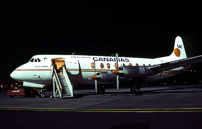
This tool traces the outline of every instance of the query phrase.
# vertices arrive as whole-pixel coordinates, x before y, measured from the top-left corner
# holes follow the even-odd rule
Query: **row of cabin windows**
[[[102,63],[100,63],[100,68],[104,68],[104,64]],[[110,64],[108,62],[107,64],[107,68],[109,69],[110,68]],[[91,67],[94,68],[95,67],[93,62],[92,64],[91,62]],[[129,66],[133,66],[130,62],[128,65]],[[139,64],[137,62],[135,66],[139,66]],[[115,69],[116,67],[116,62],[114,65]],[[126,66],[123,62],[122,66]],[[142,65],[145,66],[145,64]],[[149,66],[151,66],[150,63]],[[119,68],[119,65],[118,66]]]

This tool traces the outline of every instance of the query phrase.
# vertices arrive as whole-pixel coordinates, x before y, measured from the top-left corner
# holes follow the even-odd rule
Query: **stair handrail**
[[[71,93],[71,97],[73,97],[73,87],[71,83],[66,70],[66,66],[64,64],[62,67],[63,74],[65,78],[65,80]]]
[[[59,90],[60,98],[64,97],[61,95],[63,94],[62,91],[62,87],[57,73],[55,68],[53,66],[53,76],[55,76],[56,84]]]

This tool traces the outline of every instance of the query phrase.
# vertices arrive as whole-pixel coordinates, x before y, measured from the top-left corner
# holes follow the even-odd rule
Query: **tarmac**
[[[74,98],[69,98],[65,99],[55,98],[50,99],[49,95],[53,92],[49,91],[45,91],[47,97],[43,98],[35,98],[35,96],[25,97],[19,96],[12,98],[6,95],[6,92],[0,91],[0,114],[1,128],[4,129],[11,128],[16,129],[49,128],[67,128],[82,129],[80,128],[97,129],[163,129],[178,128],[188,129],[192,128],[197,129],[202,129],[202,85],[177,85],[175,86],[169,86],[141,87],[141,95],[135,95],[130,93],[129,88],[120,88],[119,92],[116,89],[106,88],[106,94],[99,94],[95,95],[94,89],[87,89],[83,90],[79,89],[74,90]]]
[[[202,110],[202,85],[181,85],[177,86],[167,86],[145,87],[141,87],[141,94],[137,95],[131,94],[129,88],[122,88],[118,91],[115,89],[109,88],[108,90],[106,87],[106,94],[95,94],[95,89],[87,89],[83,90],[79,89],[74,91],[74,98],[60,99],[62,98],[54,98],[50,99],[49,96],[53,91],[44,91],[48,97],[42,98],[35,98],[35,96],[25,97],[19,96],[15,96],[13,99],[6,95],[6,92],[0,92],[0,109],[17,109],[24,108],[29,109],[34,108],[37,110],[42,109],[53,110],[57,110],[62,109],[68,111],[68,109],[91,109],[91,111],[94,109],[101,111],[107,111],[107,109],[118,111],[119,110],[124,111],[134,111],[142,109],[142,111],[147,111],[151,109],[151,111],[166,109],[164,110],[168,112],[168,109],[181,110],[188,109],[188,110],[192,109],[197,111]]]

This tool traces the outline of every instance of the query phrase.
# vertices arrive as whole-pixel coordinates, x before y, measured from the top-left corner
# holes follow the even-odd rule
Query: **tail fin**
[[[175,60],[187,58],[186,51],[185,53],[185,48],[181,37],[179,36],[177,36],[175,40],[174,50],[173,51],[169,57],[171,60]]]

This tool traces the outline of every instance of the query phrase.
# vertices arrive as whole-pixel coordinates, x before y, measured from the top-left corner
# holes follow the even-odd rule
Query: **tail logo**
[[[177,47],[181,49],[182,49],[182,45],[178,45],[177,43]]]
[[[178,57],[180,57],[181,52],[179,52],[181,51],[177,48],[174,49],[174,54]],[[180,46],[181,46],[181,45],[180,44]]]

